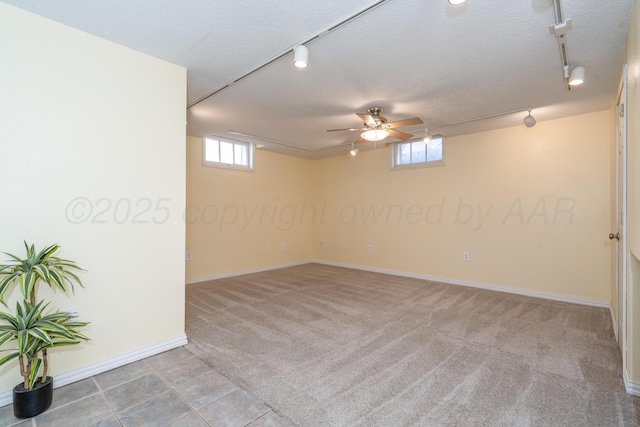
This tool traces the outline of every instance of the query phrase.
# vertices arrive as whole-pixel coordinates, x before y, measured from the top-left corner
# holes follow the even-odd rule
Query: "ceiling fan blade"
[[[346,131],[359,131],[362,129],[360,128],[345,128],[343,129],[333,129],[327,130],[327,132],[331,132]]]
[[[356,113],[356,115],[362,119],[364,123],[375,125],[376,123],[373,117],[369,114],[360,113]]]
[[[360,138],[354,142],[356,144],[366,142],[368,141],[363,138]]]
[[[387,123],[391,128],[397,127],[409,126],[414,125],[423,124],[423,122],[420,118],[416,117],[408,119]]]
[[[397,139],[404,141],[411,139],[413,135],[395,130],[391,129],[388,129],[390,136]]]

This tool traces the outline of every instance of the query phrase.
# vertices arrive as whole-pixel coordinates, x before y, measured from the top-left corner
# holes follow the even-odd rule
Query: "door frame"
[[[622,70],[622,74],[616,101],[616,220],[617,232],[620,236],[616,244],[616,315],[617,321],[613,328],[621,351],[623,373],[626,377],[627,361],[627,271],[628,266],[627,259],[627,110],[627,67],[625,63]],[[620,122],[622,118],[624,128],[621,135]],[[622,99],[623,116],[620,118],[620,109]]]

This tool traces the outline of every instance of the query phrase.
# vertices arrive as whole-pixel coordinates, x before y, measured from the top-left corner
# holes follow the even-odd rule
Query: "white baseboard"
[[[137,350],[96,363],[54,376],[53,388],[57,388],[128,364],[187,344],[187,336],[183,335]],[[12,403],[12,390],[8,390],[0,393],[0,406],[4,406]]]
[[[439,282],[502,292],[558,301],[598,307],[605,308],[609,308],[609,302],[569,296],[544,292],[527,290],[489,284],[435,276],[384,269],[366,266],[347,264],[323,260],[314,260],[310,262],[328,265],[355,269],[398,276],[403,277],[407,277]]]
[[[243,275],[274,270],[283,268],[290,267],[307,264],[316,261],[304,260],[305,261],[300,261],[282,264],[278,265],[261,267],[250,269],[234,272],[217,274],[215,275],[195,278],[187,279],[185,283],[188,285],[198,283],[219,279],[239,276]]]
[[[623,374],[623,378],[626,388],[626,392],[629,394],[640,397],[640,384],[638,383],[631,382],[626,371],[624,371]]]
[[[223,273],[215,275],[189,279],[185,281],[187,285],[225,278],[295,266],[311,263],[315,263],[335,266],[373,272],[440,282],[451,284],[478,288],[539,298],[559,301],[611,309],[610,302],[569,296],[545,292],[525,290],[503,286],[448,278],[379,268],[314,259],[271,266],[262,267],[228,273]]]
[[[618,333],[617,318],[611,302],[609,305],[610,316],[611,314],[612,325],[616,342],[619,343]]]

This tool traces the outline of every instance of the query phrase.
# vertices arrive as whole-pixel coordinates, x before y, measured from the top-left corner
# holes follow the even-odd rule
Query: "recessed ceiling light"
[[[458,5],[463,3],[467,1],[465,0],[448,0],[448,2],[452,5]]]

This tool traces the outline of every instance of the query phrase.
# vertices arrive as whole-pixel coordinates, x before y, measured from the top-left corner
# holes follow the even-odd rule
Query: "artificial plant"
[[[34,245],[28,245],[25,241],[26,259],[7,253],[11,259],[5,264],[0,265],[0,302],[8,308],[5,300],[8,290],[18,282],[23,299],[22,303],[17,302],[15,314],[0,312],[0,347],[10,342],[16,341],[16,348],[1,350],[11,352],[0,359],[0,366],[16,358],[19,359],[20,372],[23,378],[24,389],[32,389],[38,380],[43,381],[48,377],[49,364],[48,357],[48,349],[57,347],[77,344],[88,338],[77,330],[89,323],[76,321],[70,313],[58,310],[51,313],[44,312],[49,304],[42,301],[36,302],[37,284],[42,281],[52,288],[66,292],[69,284],[73,292],[75,283],[83,287],[81,280],[75,273],[83,270],[72,261],[55,256],[55,252],[59,249],[59,245],[51,245],[36,253]]]

